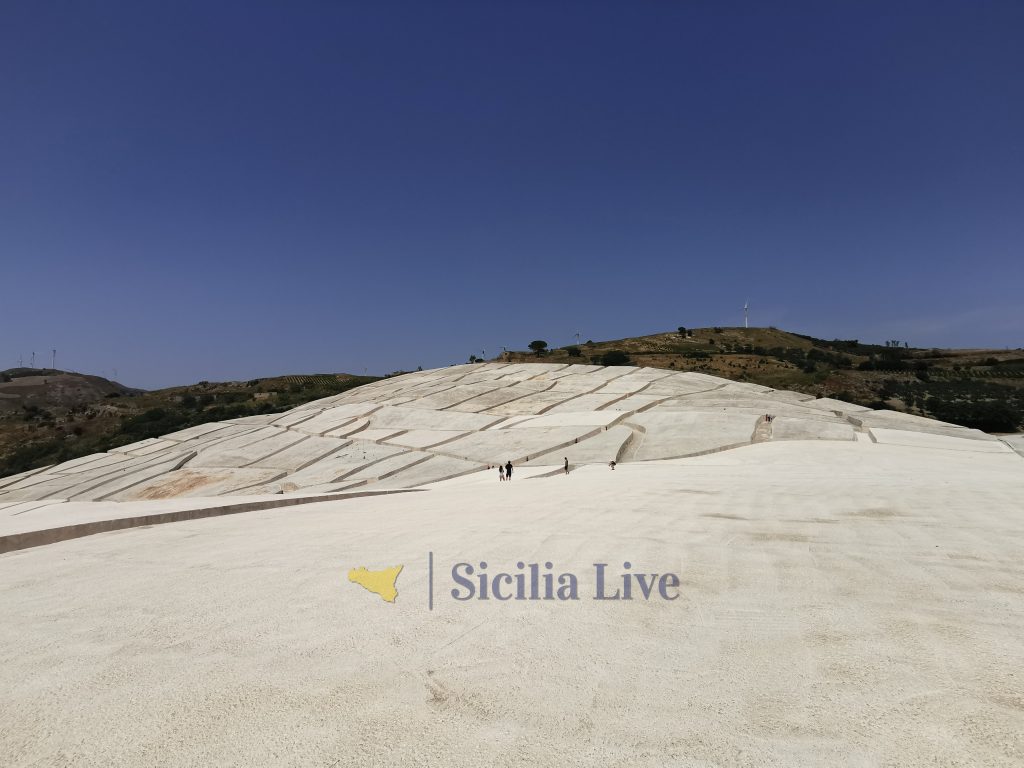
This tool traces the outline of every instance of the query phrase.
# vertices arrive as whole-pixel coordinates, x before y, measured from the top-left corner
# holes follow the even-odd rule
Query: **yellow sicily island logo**
[[[351,569],[348,574],[349,581],[357,584],[369,591],[379,595],[385,602],[394,603],[398,594],[396,583],[397,579],[403,568],[402,564],[393,567],[372,571],[362,567]]]

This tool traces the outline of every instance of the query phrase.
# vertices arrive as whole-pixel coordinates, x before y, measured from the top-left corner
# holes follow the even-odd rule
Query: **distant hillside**
[[[534,361],[603,364],[627,364],[700,372],[818,396],[827,396],[875,408],[884,408],[931,417],[991,432],[1016,432],[1024,420],[1024,350],[914,348],[900,339],[881,344],[862,343],[858,340],[826,340],[771,328],[716,327],[691,329],[609,341],[594,341],[547,350],[540,356],[530,350],[507,352],[501,359],[519,362]]]
[[[18,368],[0,372],[0,477],[115,447],[202,423],[265,413],[284,411],[311,400],[334,395],[378,378],[337,374],[299,375],[257,379],[246,382],[200,382],[194,385],[151,391],[133,389],[100,377],[58,370]]]
[[[769,328],[714,327],[690,329],[608,341],[593,341],[536,352],[528,350],[507,352],[499,359],[515,362],[550,362],[645,366],[704,373],[822,397],[827,396],[862,405],[911,413],[997,433],[1024,430],[1024,349],[922,349],[894,340],[879,345],[852,340],[826,340]],[[0,477],[163,434],[197,424],[271,412],[280,412],[378,379],[341,374],[299,375],[220,383],[209,382],[148,392],[132,389],[100,377],[57,370],[18,368],[0,372]]]
[[[0,372],[0,415],[32,406],[39,408],[71,408],[110,396],[127,396],[143,392],[129,388],[101,377],[52,369],[13,368]]]

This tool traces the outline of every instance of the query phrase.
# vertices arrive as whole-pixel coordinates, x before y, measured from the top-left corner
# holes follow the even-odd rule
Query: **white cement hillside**
[[[901,414],[868,411],[853,405],[698,374],[626,367],[496,363],[461,366],[404,375],[305,405],[286,413],[208,424],[19,476],[0,479],[0,505],[44,501],[135,501],[170,498],[331,492],[388,481],[388,486],[420,486],[508,461],[555,464],[568,457],[572,464],[642,461],[689,456],[768,440],[853,440],[857,432],[873,438],[884,429],[888,440],[900,440],[890,433],[906,431],[951,438],[943,443],[953,450],[966,440],[991,442],[990,451],[1010,448],[977,431]],[[768,413],[778,417],[772,425],[760,424]]]
[[[96,535],[0,556],[5,618],[0,624],[0,749],[5,765],[476,766],[1020,766],[1024,760],[1024,525],[1018,501],[1024,497],[1024,460],[1020,456],[844,441],[811,443],[785,440],[684,460],[587,467],[571,474],[503,483],[473,474],[413,494],[322,503]],[[459,603],[446,597],[448,567],[462,559],[509,568],[520,557],[582,572],[599,561],[680,573],[680,599],[670,603]],[[347,568],[405,564],[394,606],[346,582]],[[427,552],[437,562],[434,611],[427,610]]]
[[[0,482],[0,539],[10,551],[0,555],[0,762],[5,766],[640,766],[1024,766],[1024,458],[1019,440],[703,376],[643,369],[487,364],[404,375],[269,418],[203,427]],[[451,566],[483,561],[496,573],[532,561],[581,575],[580,601],[455,601]],[[677,600],[595,601],[586,578],[598,561],[617,570],[628,560],[634,571],[679,574]],[[398,597],[392,605],[347,580],[348,569],[399,566]],[[508,459],[519,465],[510,484],[481,467]],[[560,472],[563,455],[574,465],[568,477]]]

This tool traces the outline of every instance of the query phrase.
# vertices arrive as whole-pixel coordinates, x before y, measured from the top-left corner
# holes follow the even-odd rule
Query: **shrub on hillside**
[[[630,365],[631,361],[628,354],[620,350],[611,350],[601,355],[601,365],[608,366]]]
[[[1016,432],[1024,421],[1024,414],[1018,409],[1006,403],[989,401],[946,401],[931,396],[927,401],[927,409],[936,419],[987,432]]]

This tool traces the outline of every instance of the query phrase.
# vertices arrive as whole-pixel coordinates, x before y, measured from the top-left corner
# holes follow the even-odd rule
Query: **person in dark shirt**
[[[509,482],[512,478],[513,466],[511,462],[512,461],[508,461],[505,466],[506,474],[506,478]]]

